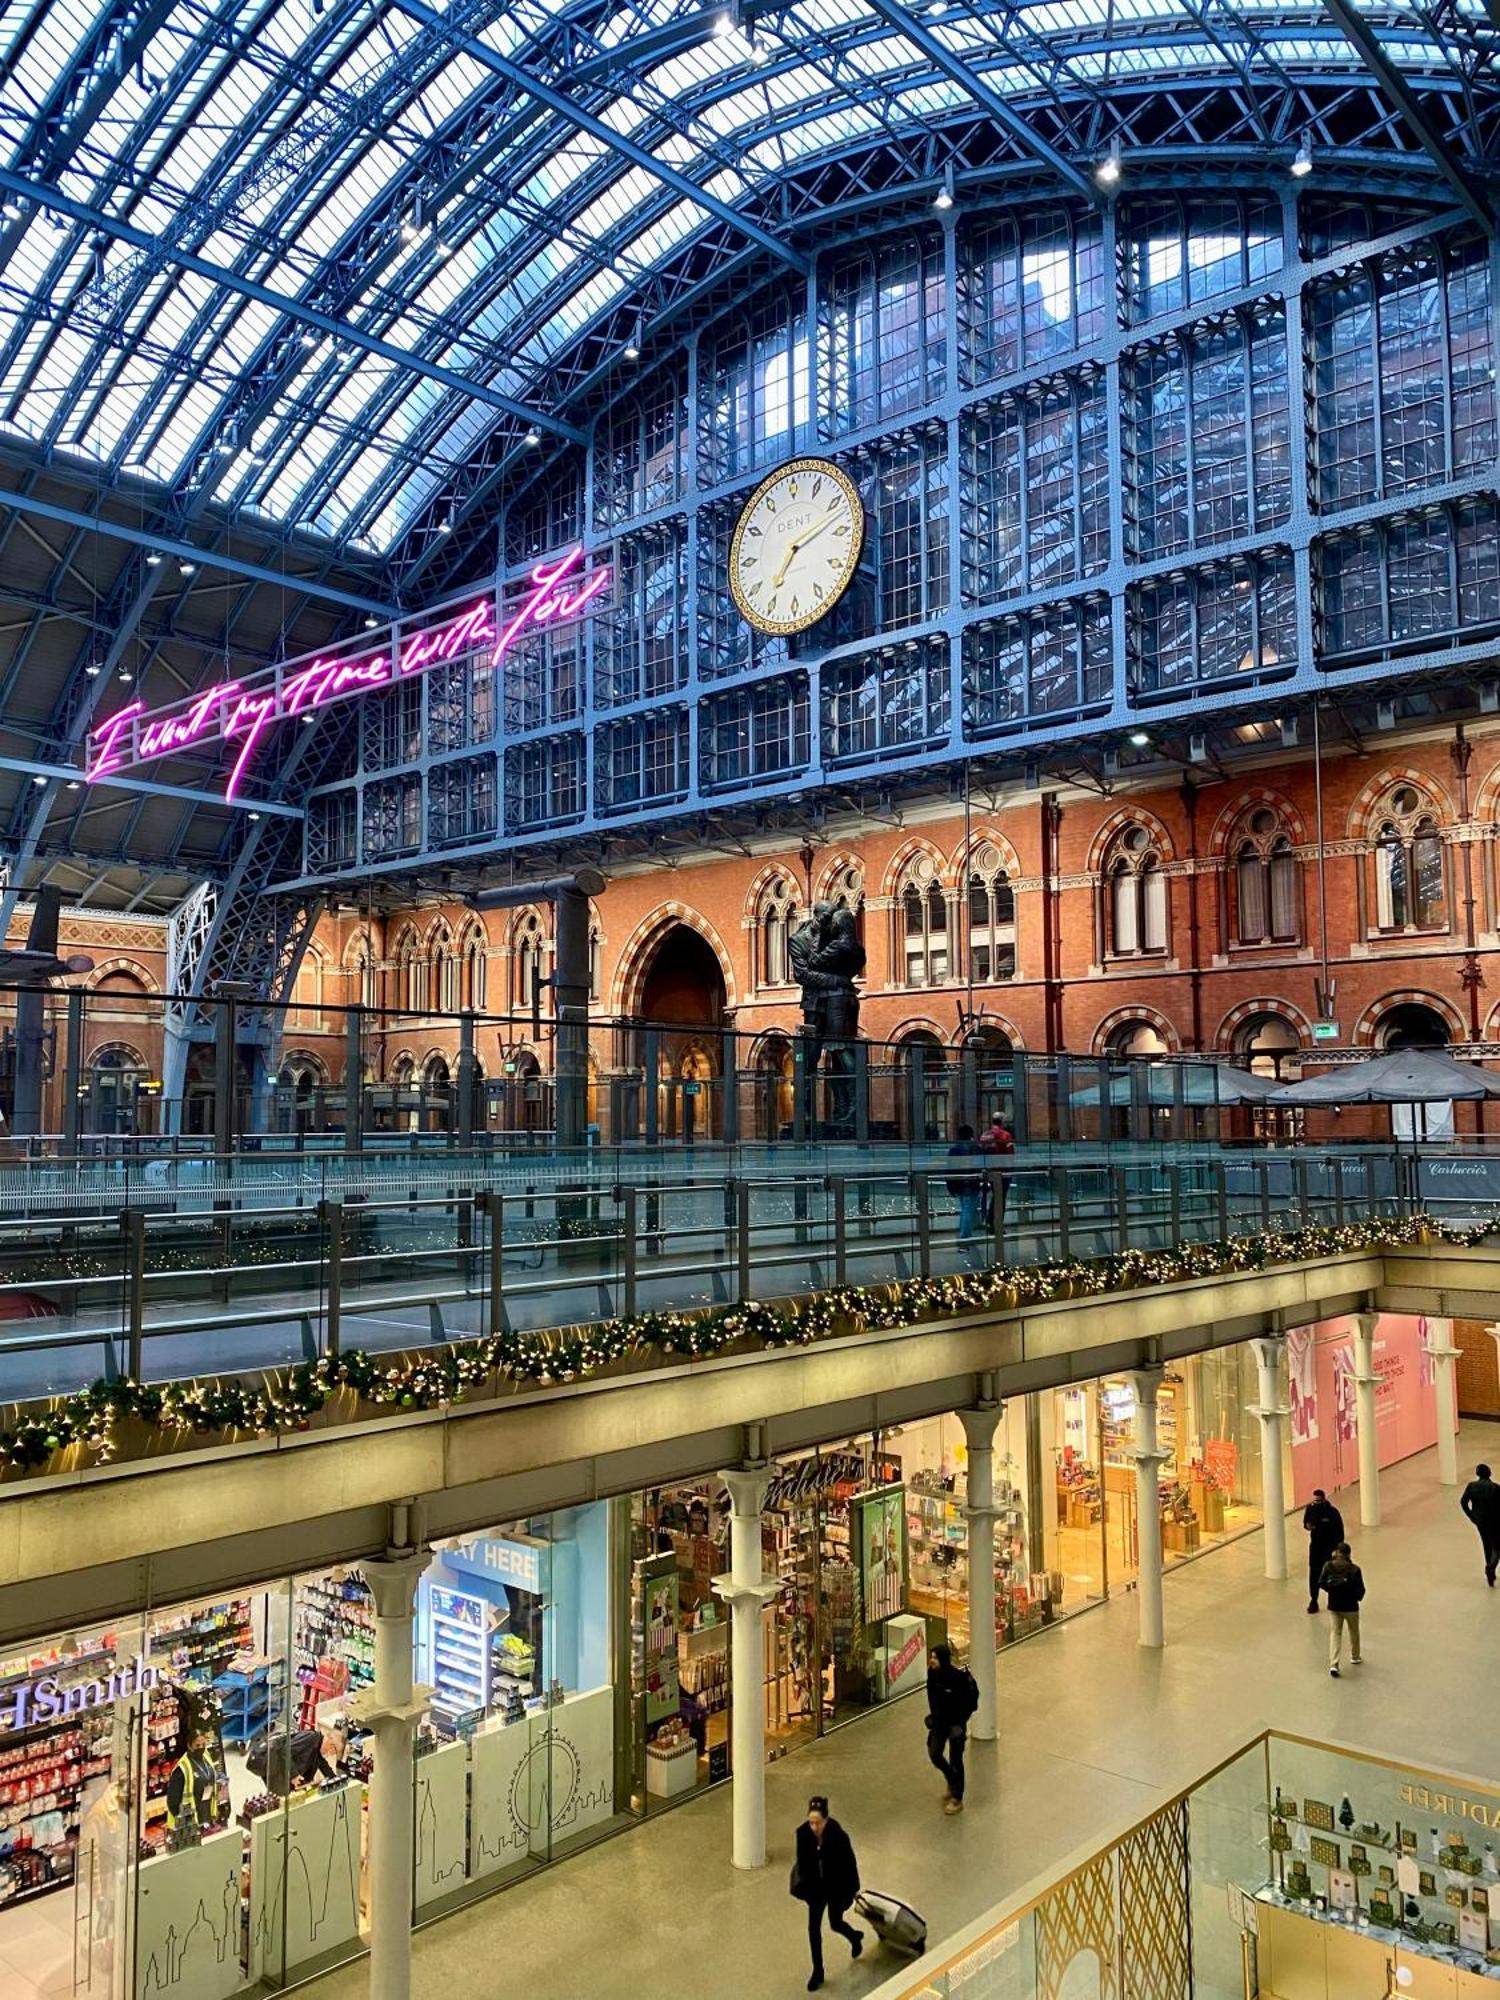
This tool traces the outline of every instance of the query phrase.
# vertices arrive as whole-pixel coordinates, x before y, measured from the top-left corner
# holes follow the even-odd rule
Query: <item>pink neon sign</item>
[[[385,688],[490,643],[492,666],[499,668],[515,642],[527,631],[574,621],[609,587],[613,575],[608,564],[585,571],[581,544],[533,567],[527,587],[502,626],[491,597],[480,598],[405,641],[368,654],[316,656],[309,661],[290,661],[253,680],[225,680],[170,708],[147,712],[139,700],[114,713],[90,732],[85,778],[92,783],[162,757],[222,743],[235,752],[223,793],[232,802],[266,737],[279,723],[309,717],[338,700]]]

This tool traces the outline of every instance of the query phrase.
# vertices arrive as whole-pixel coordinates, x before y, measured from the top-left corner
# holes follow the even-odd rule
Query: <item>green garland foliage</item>
[[[336,1396],[348,1392],[373,1408],[413,1411],[440,1409],[501,1385],[552,1386],[583,1380],[624,1359],[703,1359],[740,1345],[771,1350],[964,1315],[1236,1273],[1357,1250],[1395,1248],[1432,1238],[1472,1246],[1500,1227],[1500,1217],[1466,1231],[1439,1230],[1425,1217],[1413,1216],[1243,1236],[1166,1250],[1132,1250],[1120,1255],[840,1288],[775,1306],[755,1303],[696,1311],[650,1312],[561,1331],[509,1332],[394,1360],[356,1349],[249,1381],[232,1379],[164,1384],[109,1379],[24,1412],[12,1428],[0,1429],[0,1468],[37,1468],[68,1448],[81,1447],[101,1463],[116,1455],[119,1426],[133,1420],[175,1437],[234,1434],[264,1437],[304,1429]]]

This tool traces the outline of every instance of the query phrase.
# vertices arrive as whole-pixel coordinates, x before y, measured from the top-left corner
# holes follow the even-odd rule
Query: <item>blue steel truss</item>
[[[305,606],[298,579],[408,610],[493,567],[495,542],[538,484],[571,479],[592,494],[598,421],[629,392],[621,347],[641,345],[649,371],[682,368],[689,430],[699,419],[698,343],[735,303],[789,282],[819,312],[819,272],[841,242],[926,214],[939,188],[959,198],[944,224],[945,283],[954,281],[953,225],[976,207],[1007,200],[1101,205],[1096,162],[1118,144],[1129,186],[1279,187],[1305,141],[1322,189],[1448,208],[1489,228],[1497,151],[1496,17],[1476,0],[1409,6],[1341,0],[1327,12],[1240,0],[873,0],[743,0],[708,8],[666,0],[515,7],[485,0],[205,5],[205,0],[106,0],[92,14],[37,0],[0,24],[0,472],[69,533],[58,574],[122,517],[104,499],[129,491],[136,534],[193,548],[243,581],[224,611],[225,648],[245,621],[261,646],[255,577],[283,574],[281,642],[294,651]],[[142,545],[100,602],[29,739],[43,767],[70,761],[121,660],[176,633],[189,587]],[[14,895],[37,860],[80,832],[81,808],[51,782],[15,794],[0,839]],[[700,687],[695,654],[681,696],[686,809],[718,809],[700,790],[700,730],[770,732],[765,705]],[[660,518],[682,518],[692,648],[701,548],[739,487],[699,476]],[[287,867],[266,821],[226,823],[217,867],[256,896]],[[612,799],[665,750],[645,708],[609,715]],[[352,767],[349,728],[327,726],[273,782],[274,797]],[[943,425],[956,513],[966,392],[951,353],[942,386],[911,419]],[[591,707],[578,718],[586,806],[574,825],[611,839],[620,814],[596,820],[598,735]],[[33,623],[0,691],[38,674],[53,590],[31,592]],[[818,774],[820,692],[810,685],[807,764],[735,794],[769,798]],[[1088,350],[1110,380],[1112,438],[1118,442],[1121,354],[1142,335],[1133,325]],[[915,637],[944,643],[957,675],[968,626],[957,594]],[[1302,585],[1318,529],[1301,493],[1282,539]],[[1301,341],[1300,294],[1317,260],[1286,261],[1286,340]],[[473,824],[465,780],[444,783],[444,827]],[[1115,620],[1111,727],[1126,700],[1123,620]],[[891,429],[880,415],[839,449],[876,449]],[[1102,593],[1123,601],[1122,530]],[[244,940],[243,910],[224,897],[220,932]],[[1433,486],[1432,505],[1457,504],[1473,481]],[[960,700],[950,700],[948,752],[961,748]],[[279,918],[261,952],[284,964]],[[1312,632],[1299,633],[1301,672],[1313,672]],[[1206,711],[1235,697],[1212,689],[1194,696]]]

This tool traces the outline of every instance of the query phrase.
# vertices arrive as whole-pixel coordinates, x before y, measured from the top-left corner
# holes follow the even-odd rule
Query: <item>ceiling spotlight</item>
[[[627,362],[637,362],[641,359],[643,334],[641,324],[637,321],[636,325],[622,349],[623,357]]]
[[[723,38],[733,34],[736,30],[737,25],[733,12],[725,11],[719,14],[715,21],[714,30],[716,36]]]
[[[102,667],[99,662],[93,661],[86,666],[85,671],[88,678],[97,678],[102,673]]]
[[[400,237],[403,242],[409,244],[415,242],[421,233],[418,225],[411,218],[405,218],[400,225]]]
[[[75,779],[68,781],[65,788],[69,792],[80,790],[81,786],[81,782]]]
[[[147,555],[145,561],[147,567],[155,568],[160,566],[163,560],[162,556],[159,552],[153,551]]]
[[[1122,152],[1119,138],[1115,137],[1111,141],[1107,152],[1097,161],[1094,171],[1095,180],[1102,187],[1110,188],[1118,185],[1122,176]]]
[[[299,336],[300,345],[305,350],[310,351],[316,348],[318,344],[318,337],[311,328],[306,328]]]
[[[15,221],[22,219],[23,211],[20,203],[13,197],[8,197],[0,207],[0,213],[6,220]]]
[[[943,184],[934,200],[934,208],[941,212],[949,211],[955,204],[954,170],[951,162],[944,170]]]
[[[130,685],[133,683],[134,676],[132,672],[125,668],[121,668],[118,673],[118,678],[123,685]]]
[[[443,535],[447,535],[452,532],[453,524],[450,518],[445,517],[437,523],[437,532]]]
[[[252,823],[260,820],[261,816],[258,812],[252,811],[248,814],[248,818]]]
[[[196,573],[196,564],[189,561],[183,561],[178,564],[180,574],[185,577],[189,577]]]
[[[452,255],[452,246],[445,242],[437,232],[435,224],[433,230],[433,247],[435,256],[440,260],[446,259]]]
[[[526,447],[535,448],[539,446],[541,441],[540,433],[533,427],[526,431],[523,441]]]
[[[33,784],[40,787],[46,785],[48,781],[47,776],[40,774],[35,774],[32,780]]]
[[[364,620],[364,625],[366,629],[375,629],[379,622],[373,615],[368,615]]]
[[[1131,745],[1137,748],[1142,748],[1148,746],[1151,740],[1148,732],[1139,729],[1130,732],[1128,739]]]
[[[747,53],[749,61],[753,64],[758,65],[765,63],[769,58],[769,51],[763,44],[752,38],[747,38]]]
[[[1304,137],[1301,141],[1291,164],[1290,171],[1295,178],[1304,178],[1312,172],[1313,164],[1312,153],[1309,141]]]

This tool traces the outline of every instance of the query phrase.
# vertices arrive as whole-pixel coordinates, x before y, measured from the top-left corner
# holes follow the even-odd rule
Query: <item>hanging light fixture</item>
[[[1110,188],[1117,186],[1122,178],[1123,165],[1121,144],[1118,135],[1111,140],[1107,152],[1097,161],[1094,171],[1094,178],[1101,187]]]
[[[955,201],[955,186],[953,166],[951,162],[944,169],[943,183],[934,200],[934,208],[941,212],[945,212],[953,208]]]
[[[1313,167],[1312,151],[1309,140],[1304,136],[1299,144],[1290,167],[1290,171],[1293,177],[1301,179],[1311,174]]]

